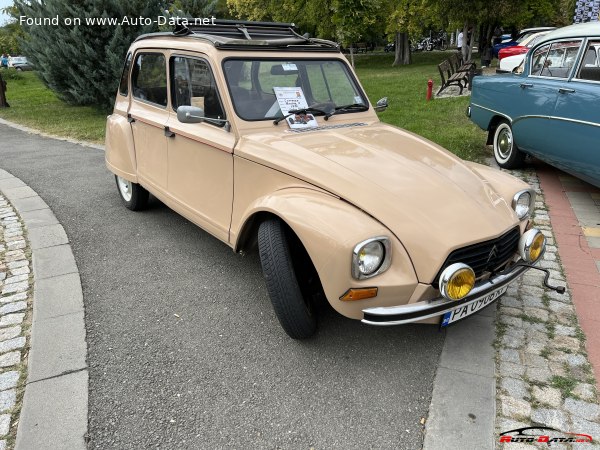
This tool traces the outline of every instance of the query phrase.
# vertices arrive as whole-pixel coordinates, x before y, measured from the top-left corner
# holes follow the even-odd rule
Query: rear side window
[[[132,70],[132,84],[133,96],[138,99],[152,103],[164,107],[167,105],[167,81],[165,55],[157,53],[140,53],[136,55]]]
[[[546,57],[550,45],[544,45],[535,50],[534,54],[532,55],[531,72],[530,70],[531,75],[539,75],[543,67]]]
[[[576,61],[579,50],[582,42],[578,40],[576,41],[563,41],[553,43],[550,48],[545,57],[540,59],[539,63],[533,68],[538,70],[536,75],[554,78],[568,78],[572,68]]]
[[[119,93],[124,96],[128,96],[128,80],[130,68],[131,67],[132,55],[133,54],[129,53],[126,58],[123,70],[119,88]]]

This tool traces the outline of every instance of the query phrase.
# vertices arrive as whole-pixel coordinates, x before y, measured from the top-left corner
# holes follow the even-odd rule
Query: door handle
[[[172,131],[171,131],[169,127],[165,126],[164,129],[164,135],[169,138],[174,138],[176,134]]]
[[[533,84],[531,83],[522,83],[521,82],[520,87],[524,89],[527,88],[532,88],[533,86]]]
[[[132,114],[128,114],[127,117],[128,122],[130,123],[134,123],[135,121],[135,119],[130,115]]]
[[[575,93],[575,91],[574,89],[566,88],[559,88],[558,92],[562,94],[571,93]]]

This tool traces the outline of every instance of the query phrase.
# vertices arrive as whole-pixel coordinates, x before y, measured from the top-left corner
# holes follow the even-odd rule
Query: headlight
[[[532,263],[538,260],[543,254],[545,250],[546,240],[545,236],[538,229],[531,229],[522,235],[519,242],[519,253],[522,259],[527,262]]]
[[[512,206],[516,213],[517,217],[521,220],[525,219],[530,215],[533,208],[534,203],[535,199],[535,191],[529,189],[529,190],[518,191],[513,198]]]
[[[364,241],[356,245],[353,251],[352,258],[352,276],[356,279],[363,279],[375,276],[387,270],[391,263],[391,243],[387,237],[376,237]]]
[[[463,263],[454,263],[446,268],[441,274],[439,282],[439,289],[442,296],[450,300],[459,300],[467,296],[472,289],[475,283],[475,274],[472,268]]]

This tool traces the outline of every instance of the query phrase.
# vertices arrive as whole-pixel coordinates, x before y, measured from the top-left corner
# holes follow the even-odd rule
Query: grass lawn
[[[393,55],[383,54],[356,55],[355,60],[357,73],[372,103],[383,97],[388,97],[389,109],[379,115],[381,120],[419,134],[439,144],[465,159],[478,160],[485,154],[485,133],[470,122],[464,113],[469,101],[468,97],[439,99],[426,102],[425,98],[428,78],[434,80],[434,93],[440,82],[437,64],[449,56],[451,52],[421,52],[413,55],[413,65],[392,67]],[[32,71],[16,75],[15,79],[7,79],[8,86],[7,97],[11,107],[0,110],[0,117],[37,129],[50,134],[97,142],[104,142],[105,114],[89,107],[77,107],[66,105],[42,84]],[[8,72],[2,71],[3,77]]]
[[[381,120],[408,130],[425,137],[446,148],[464,159],[479,161],[486,153],[486,133],[473,124],[466,116],[466,109],[469,103],[469,97],[443,98],[426,102],[427,82],[430,78],[434,83],[434,94],[440,87],[440,78],[437,65],[454,52],[435,52],[421,52],[413,54],[413,64],[406,66],[392,66],[393,55],[361,55],[355,58],[356,70],[372,104],[382,97],[388,97],[389,108],[384,112],[379,114]]]
[[[6,96],[11,108],[0,108],[0,117],[50,134],[95,142],[99,143],[104,141],[106,115],[90,107],[72,106],[66,104],[57,98],[55,94],[44,86],[34,72],[17,73],[11,69],[0,71],[7,84]]]

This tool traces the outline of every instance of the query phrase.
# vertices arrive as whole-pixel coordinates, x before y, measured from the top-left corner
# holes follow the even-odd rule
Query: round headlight
[[[441,274],[439,282],[439,290],[443,297],[452,300],[459,300],[467,296],[472,289],[475,283],[475,274],[472,268],[465,264],[461,263],[456,263],[447,267]]]
[[[354,248],[352,262],[352,274],[354,278],[361,279],[376,275],[386,270],[391,263],[391,245],[389,239],[385,237],[380,237],[366,240],[360,243]]]
[[[358,257],[358,267],[360,272],[364,275],[370,275],[379,269],[383,260],[385,253],[382,243],[378,241],[373,241],[365,245],[359,250]]]
[[[524,190],[526,191],[521,191],[516,194],[513,199],[513,207],[519,220],[522,220],[530,215],[531,209],[533,202],[533,193],[529,190]]]
[[[519,254],[524,261],[531,263],[537,261],[542,255],[545,249],[546,239],[544,235],[538,229],[531,229],[522,235],[519,244]]]

